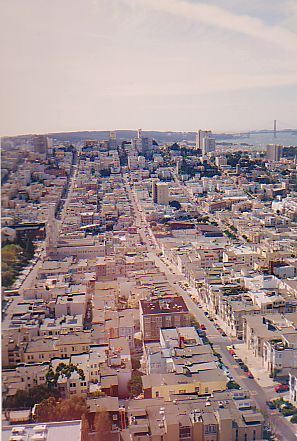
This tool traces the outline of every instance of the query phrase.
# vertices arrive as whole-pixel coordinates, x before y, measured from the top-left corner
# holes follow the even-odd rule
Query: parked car
[[[222,332],[222,336],[225,337],[228,335],[224,332]]]
[[[200,325],[201,330],[206,330],[206,326],[203,324]]]
[[[253,374],[249,371],[247,373],[247,377],[251,379],[255,379],[254,378]]]
[[[272,401],[268,401],[266,402],[267,406],[271,409],[276,409],[276,406],[274,402]]]
[[[279,385],[274,388],[276,393],[284,392],[289,390],[289,386],[287,385]]]

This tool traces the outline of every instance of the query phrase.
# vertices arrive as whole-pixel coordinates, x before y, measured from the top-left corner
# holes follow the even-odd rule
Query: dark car
[[[244,372],[248,372],[249,370],[247,366],[243,364],[244,365],[240,366],[241,368]]]
[[[276,409],[276,406],[274,402],[272,401],[268,401],[266,402],[267,406],[271,409]]]

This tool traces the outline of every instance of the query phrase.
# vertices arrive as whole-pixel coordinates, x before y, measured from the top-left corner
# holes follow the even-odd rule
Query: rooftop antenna
[[[274,138],[276,138],[276,125],[277,121],[275,119],[274,121]]]

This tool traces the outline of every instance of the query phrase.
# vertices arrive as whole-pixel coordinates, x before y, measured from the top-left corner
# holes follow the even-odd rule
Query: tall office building
[[[44,135],[34,135],[32,139],[33,143],[34,150],[36,153],[43,154],[47,155],[49,147],[50,148],[52,148],[53,144],[51,139]]]
[[[154,203],[157,203],[157,182],[159,182],[155,179],[153,179],[152,182],[152,199]]]
[[[202,130],[198,130],[197,134],[196,135],[196,149],[202,149],[203,143],[203,139],[206,138],[210,137],[212,133],[209,129],[209,131]]]
[[[48,256],[57,251],[57,247],[59,234],[58,229],[58,223],[55,217],[55,208],[54,204],[51,204],[48,211],[48,218],[46,226],[46,253]]]
[[[116,131],[110,131],[109,136],[109,149],[111,150],[115,150],[117,147],[117,138]]]
[[[136,138],[133,138],[132,141],[132,145],[138,152],[139,153],[144,154],[151,150],[152,148],[152,140],[147,137],[143,137],[142,130],[143,129],[138,129]]]
[[[214,138],[206,137],[204,137],[202,143],[202,155],[206,155],[211,152],[214,152],[216,148],[216,142]]]
[[[273,144],[269,144],[268,146],[267,144],[266,156],[269,161],[280,161],[282,154],[283,146],[281,145]]]
[[[164,205],[168,205],[169,203],[169,191],[168,184],[164,182],[158,182],[156,185],[156,194],[157,204]]]

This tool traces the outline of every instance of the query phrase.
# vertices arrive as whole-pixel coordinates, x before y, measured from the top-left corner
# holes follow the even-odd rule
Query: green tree
[[[34,387],[27,390],[18,390],[14,396],[10,396],[5,399],[3,403],[3,407],[12,409],[31,408],[35,405],[46,399],[50,397],[59,398],[59,392],[55,390],[51,390],[45,385],[34,386]]]
[[[84,414],[88,412],[86,401],[83,397],[78,396],[74,396],[70,398],[57,401],[55,398],[51,397],[40,402],[36,408],[35,418],[37,422],[59,421],[76,420],[81,419]]]
[[[141,366],[141,364],[138,358],[132,356],[131,359],[132,369],[135,370],[139,369]]]
[[[229,382],[228,380],[227,387],[229,389],[240,389],[240,385],[234,381],[230,380]]]
[[[142,385],[142,373],[137,370],[133,371],[132,370],[132,375],[131,379],[128,384],[128,388],[130,397],[134,397],[137,396],[142,393],[143,390]]]
[[[55,372],[51,366],[49,370],[46,375],[46,381],[48,386],[51,387],[56,385],[60,375],[67,377],[65,378],[70,378],[71,374],[76,371],[79,375],[80,378],[83,382],[85,379],[85,375],[83,370],[79,368],[75,365],[71,363],[67,364],[61,362],[56,368]]]

